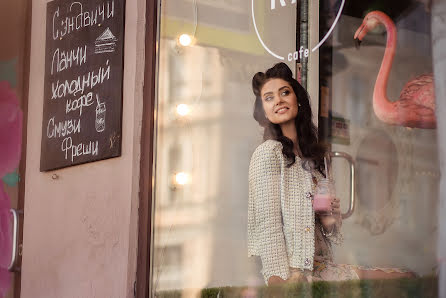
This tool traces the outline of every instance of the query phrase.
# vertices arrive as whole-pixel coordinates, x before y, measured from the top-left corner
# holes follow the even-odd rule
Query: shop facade
[[[158,297],[174,293],[182,297],[197,297],[206,289],[224,295],[227,286],[239,295],[256,297],[264,287],[261,259],[247,256],[248,172],[252,154],[263,141],[263,130],[253,118],[254,96],[251,85],[252,76],[284,61],[308,92],[319,140],[329,147],[337,197],[341,199],[343,242],[333,246],[335,262],[377,268],[404,268],[418,276],[413,281],[428,280],[427,294],[446,295],[444,267],[446,226],[442,216],[445,210],[444,159],[446,155],[446,125],[442,116],[446,91],[445,56],[446,24],[442,18],[446,8],[440,1],[365,1],[361,4],[342,0],[307,1],[275,0],[230,1],[198,0],[159,1],[20,1],[5,5],[4,25],[2,35],[8,42],[0,54],[1,77],[17,95],[23,115],[22,157],[17,169],[3,178],[4,188],[18,214],[17,262],[11,268],[14,279],[6,297]],[[69,86],[79,76],[97,71],[101,67],[95,88],[90,80],[87,89],[70,93],[70,87],[60,87],[66,79]],[[70,148],[60,127],[53,129],[57,119],[74,123]],[[354,42],[369,17],[379,24],[360,37],[361,42]],[[78,48],[77,59],[55,58],[54,54]],[[93,149],[80,146],[103,134],[108,134]],[[76,122],[89,123],[94,124],[91,132]],[[401,109],[396,102],[402,100],[412,103]],[[96,11],[103,22],[90,20]]]

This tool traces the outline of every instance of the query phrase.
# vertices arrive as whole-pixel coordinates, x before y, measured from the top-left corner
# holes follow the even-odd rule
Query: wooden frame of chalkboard
[[[73,1],[55,0],[47,3],[44,96],[41,151],[40,172],[121,156],[122,126],[123,77],[125,0],[79,0]]]

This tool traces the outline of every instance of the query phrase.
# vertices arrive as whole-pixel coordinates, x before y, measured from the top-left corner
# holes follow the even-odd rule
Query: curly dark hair
[[[294,91],[299,105],[298,113],[295,119],[295,124],[298,137],[299,147],[303,156],[301,158],[310,160],[314,163],[313,167],[323,173],[324,163],[324,156],[326,152],[326,147],[318,143],[317,130],[312,121],[312,114],[308,92],[302,87],[298,81],[293,78],[292,72],[288,66],[284,63],[278,63],[264,73],[260,72],[256,73],[252,80],[252,88],[255,95],[256,96],[253,115],[255,120],[264,128],[264,140],[272,139],[280,142],[283,146],[282,152],[289,161],[287,165],[289,167],[295,163],[295,155],[293,151],[293,141],[285,136],[283,134],[279,125],[271,122],[266,118],[262,103],[261,90],[265,83],[270,80],[275,78],[279,78],[288,82]]]

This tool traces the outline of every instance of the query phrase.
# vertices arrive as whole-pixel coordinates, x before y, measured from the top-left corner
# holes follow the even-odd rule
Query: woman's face
[[[294,120],[296,118],[298,111],[298,107],[297,98],[292,88],[288,82],[278,78],[271,79],[265,83],[261,90],[262,103],[265,114],[269,121],[275,124],[282,125]]]

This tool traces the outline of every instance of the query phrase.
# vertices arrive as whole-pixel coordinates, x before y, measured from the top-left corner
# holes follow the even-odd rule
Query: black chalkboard
[[[44,97],[42,135],[40,171],[46,171],[119,156],[121,154],[123,58],[125,0],[80,0],[76,1],[56,0],[47,4]]]

